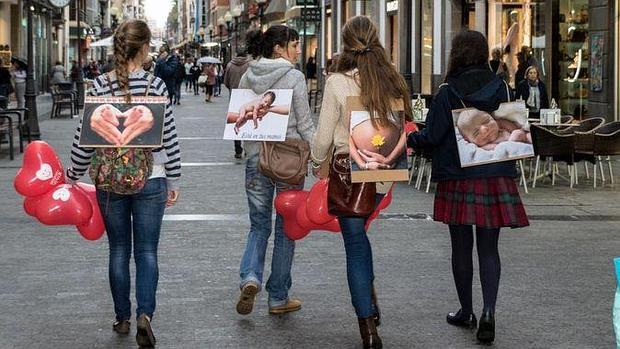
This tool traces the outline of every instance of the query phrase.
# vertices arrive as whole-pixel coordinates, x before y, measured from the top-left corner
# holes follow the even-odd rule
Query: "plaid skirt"
[[[529,222],[519,195],[518,189],[514,179],[507,177],[494,177],[478,179],[440,181],[437,186],[434,204],[434,220],[451,225],[474,225],[485,228],[495,228],[508,227],[515,228],[528,226]]]

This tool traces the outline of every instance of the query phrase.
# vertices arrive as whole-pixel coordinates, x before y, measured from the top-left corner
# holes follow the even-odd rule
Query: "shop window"
[[[390,41],[389,44],[389,51],[392,64],[398,66],[398,54],[399,56],[398,47],[398,16],[389,16]]]
[[[421,94],[432,94],[432,73],[433,51],[433,0],[422,0],[421,5],[422,9],[421,13],[422,17],[420,50],[421,54]]]
[[[572,115],[579,120],[587,116],[587,110],[590,70],[589,69],[590,55],[588,23],[589,19],[587,0],[560,0],[559,5],[559,38],[557,54],[557,73],[559,105],[563,113]]]

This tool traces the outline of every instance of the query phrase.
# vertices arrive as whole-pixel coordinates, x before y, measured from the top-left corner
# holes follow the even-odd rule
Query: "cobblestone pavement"
[[[227,97],[216,98],[214,104],[205,104],[201,97],[183,95],[182,105],[177,107],[175,113],[183,151],[183,182],[180,203],[167,212],[160,245],[160,277],[157,312],[154,322],[160,348],[360,348],[360,338],[347,287],[343,244],[338,234],[315,232],[297,244],[291,295],[304,300],[302,311],[282,316],[268,316],[265,293],[259,295],[254,313],[246,317],[235,314],[239,263],[249,224],[243,184],[244,166],[233,159],[233,143],[221,140]],[[533,224],[528,229],[504,230],[501,238],[502,278],[497,309],[497,348],[613,348],[611,309],[615,285],[612,258],[619,254],[620,193],[608,181],[603,188],[591,189],[591,182],[585,180],[572,191],[561,180],[553,188],[548,181],[524,197]],[[22,211],[21,199],[13,190],[12,179],[21,162],[21,156],[10,162],[5,149],[0,156],[0,193],[3,202],[0,211],[0,348],[136,348],[134,337],[119,337],[110,330],[114,317],[107,277],[107,243],[105,237],[98,242],[87,242],[71,227],[52,227],[40,225]],[[451,272],[449,240],[446,227],[427,219],[432,210],[432,195],[417,191],[403,183],[396,187],[394,201],[384,217],[374,223],[370,233],[375,261],[376,284],[384,319],[379,331],[387,348],[476,348],[474,333],[446,325],[445,314],[458,308]],[[67,163],[76,119],[42,120],[41,133]],[[477,274],[474,281],[474,309],[481,310],[481,294]]]

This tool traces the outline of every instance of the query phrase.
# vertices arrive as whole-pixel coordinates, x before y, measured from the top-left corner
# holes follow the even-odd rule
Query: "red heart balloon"
[[[38,201],[39,201],[41,197],[26,197],[24,200],[23,206],[26,213],[32,217],[36,217],[36,209],[38,205]]]
[[[303,203],[298,207],[295,218],[299,226],[310,229],[318,225],[308,219],[306,203]]]
[[[94,185],[78,182],[77,185],[78,189],[82,190],[90,202],[92,207],[93,214],[87,223],[83,225],[78,225],[77,228],[79,232],[85,239],[93,241],[101,238],[105,231],[105,226],[97,200],[96,193],[96,189]]]
[[[293,219],[285,219],[283,228],[286,235],[289,239],[294,240],[299,240],[305,237],[310,233],[310,229],[301,226]]]
[[[328,231],[336,233],[341,232],[341,229],[337,218],[333,218],[332,220],[325,224],[320,226],[317,230],[321,230]]]
[[[317,181],[310,190],[307,200],[307,208],[306,213],[309,220],[316,224],[321,225],[326,224],[333,220],[335,217],[329,214],[328,209],[328,179],[322,179]]]
[[[35,217],[42,223],[48,225],[82,225],[87,224],[93,214],[93,209],[89,200],[82,191],[69,184],[61,184],[41,197],[37,202],[36,212]]]
[[[22,195],[28,197],[33,197],[43,195],[60,184],[65,183],[64,171],[61,163],[53,148],[43,141],[34,141],[25,148],[22,168],[18,171],[14,179],[14,186],[17,192]]]
[[[274,200],[274,204],[276,211],[286,219],[290,217],[294,219],[297,211],[297,208],[301,206],[304,200],[306,200],[308,192],[301,190],[290,190],[279,193]]]

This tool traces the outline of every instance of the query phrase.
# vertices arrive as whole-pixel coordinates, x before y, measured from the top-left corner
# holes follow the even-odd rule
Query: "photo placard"
[[[456,138],[461,167],[467,167],[499,162],[526,158],[535,156],[527,117],[528,113],[524,101],[511,102],[502,103],[497,110],[490,113],[473,108],[465,108],[452,111]]]
[[[164,119],[168,98],[164,96],[152,96],[144,97],[134,96],[131,103],[126,103],[124,97],[96,97],[88,96],[85,97],[79,145],[85,147],[129,147],[156,148],[161,146],[163,142]]]
[[[372,120],[369,112],[365,110],[360,96],[348,96],[346,102],[346,107],[350,125],[349,150],[351,165],[351,183],[368,182],[381,182],[404,181],[408,180],[408,166],[407,162],[404,104],[402,100],[393,102],[392,114],[387,125],[380,125]]]
[[[283,141],[285,140],[293,94],[293,89],[271,89],[261,94],[257,94],[250,89],[233,89],[231,93],[231,97],[226,117],[226,122],[223,139],[228,140],[273,141]]]

